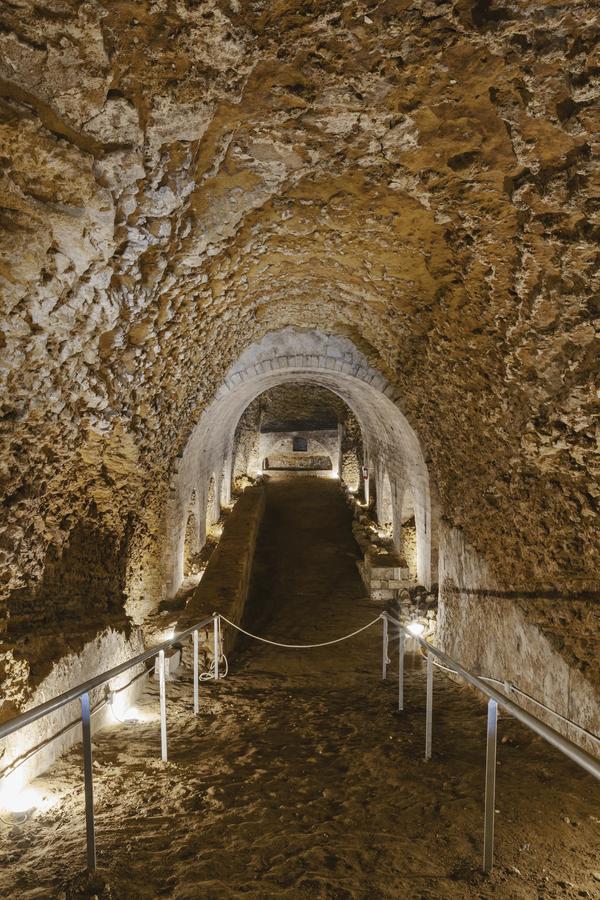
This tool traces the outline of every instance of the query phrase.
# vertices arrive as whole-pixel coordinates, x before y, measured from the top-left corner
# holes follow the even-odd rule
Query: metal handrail
[[[200,629],[213,622],[213,615],[156,646],[100,674],[37,706],[18,715],[0,726],[0,740],[77,699],[129,669],[150,659],[189,636],[195,631]]]
[[[404,672],[405,638],[412,639],[426,651],[427,665],[425,759],[431,759],[433,692],[433,658],[437,659],[488,698],[487,743],[485,793],[483,872],[489,873],[493,865],[494,816],[495,794],[497,727],[497,709],[501,707],[596,778],[600,780],[600,763],[585,751],[471,673],[442,651],[401,625],[400,621],[384,611],[381,615],[383,627],[382,679],[386,681],[389,649],[388,627],[390,623],[398,629],[398,710],[404,710]],[[160,713],[161,731],[161,758],[167,761],[167,724],[166,719],[165,650],[189,636],[193,637],[193,692],[194,714],[199,714],[199,630],[213,623],[214,680],[219,679],[219,660],[221,652],[221,617],[217,612],[158,645],[27,711],[0,726],[0,740],[77,699],[81,700],[84,770],[87,861],[89,870],[94,870],[96,866],[91,727],[90,692],[131,668],[157,656],[159,660]]]
[[[387,619],[401,629],[406,636],[418,642],[428,653],[433,655],[458,674],[466,681],[492,699],[512,715],[598,779],[600,779],[600,762],[574,743],[528,712],[505,695],[486,684],[477,676],[469,672],[453,659],[426,640],[413,634],[405,628],[394,618],[385,613]]]
[[[465,669],[460,664],[423,638],[407,629],[394,617],[385,611],[382,615],[383,621],[383,648],[382,679],[386,680],[388,657],[388,622],[397,627],[399,638],[398,709],[402,711],[404,707],[404,659],[406,638],[414,640],[426,651],[427,665],[425,760],[431,759],[433,691],[433,657],[437,659],[475,688],[488,697],[488,711],[485,798],[483,872],[490,873],[493,864],[494,805],[495,797],[497,724],[497,709],[501,707],[535,733],[541,737],[590,774],[600,781],[600,762],[584,750],[527,711],[510,699]]]
[[[193,640],[193,665],[194,677],[193,692],[194,714],[199,714],[199,645],[198,632],[212,623],[214,631],[213,650],[215,655],[214,678],[219,679],[220,631],[220,616],[216,613],[208,617],[148,650],[124,662],[13,718],[0,726],[0,740],[8,736],[76,700],[80,699],[83,746],[87,867],[92,872],[96,867],[95,823],[94,814],[90,692],[131,668],[157,656],[159,664],[161,759],[167,761],[167,726],[166,713],[165,650],[191,636]]]

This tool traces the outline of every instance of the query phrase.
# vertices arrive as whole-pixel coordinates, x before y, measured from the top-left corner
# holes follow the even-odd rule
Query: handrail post
[[[404,706],[404,667],[405,645],[405,636],[399,624],[398,627],[398,666],[399,670],[398,679],[398,710],[403,712]]]
[[[219,680],[219,668],[220,646],[220,638],[219,617],[217,613],[213,613],[213,619],[214,623],[213,632],[213,643],[214,665],[214,680]]]
[[[426,698],[426,727],[425,750],[425,760],[431,760],[432,736],[432,718],[433,696],[433,657],[429,652],[427,655],[427,675]]]
[[[193,692],[194,712],[195,716],[199,714],[199,646],[198,648],[199,640],[198,630],[196,629],[193,633]]]
[[[386,680],[387,678],[388,647],[388,621],[387,616],[385,613],[382,617],[383,628],[382,643],[382,680]]]
[[[80,696],[81,709],[84,773],[85,813],[86,823],[86,850],[88,870],[92,871],[96,870],[96,856],[94,810],[92,745],[91,740],[91,717],[89,693],[85,693]]]
[[[488,705],[487,729],[486,769],[485,788],[484,837],[483,868],[484,875],[491,873],[493,867],[494,847],[495,786],[496,782],[497,721],[497,715],[498,706],[495,700],[489,698]]]
[[[159,650],[159,680],[160,702],[160,720],[161,742],[161,757],[164,762],[168,759],[167,742],[166,698],[165,673],[165,657],[164,650]]]

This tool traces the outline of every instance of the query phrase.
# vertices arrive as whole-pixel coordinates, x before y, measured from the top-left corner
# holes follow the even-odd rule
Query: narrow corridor
[[[599,896],[598,861],[588,848],[598,847],[597,789],[592,780],[510,720],[500,721],[496,870],[488,881],[479,874],[482,838],[485,714],[478,700],[435,672],[433,761],[424,763],[424,678],[418,658],[408,665],[405,714],[397,714],[394,648],[389,682],[381,683],[381,629],[378,625],[347,642],[327,648],[300,651],[277,648],[242,639],[226,680],[202,685],[200,717],[192,717],[190,668],[168,687],[169,763],[160,763],[156,689],[153,682],[140,705],[148,720],[104,730],[94,738],[99,876],[91,887],[81,875],[85,850],[79,750],[71,752],[41,780],[60,802],[18,829],[0,825],[0,897],[97,896],[116,898],[370,898],[532,898]],[[377,615],[358,577],[350,514],[336,481],[306,478],[267,484],[267,510],[259,540],[246,626],[274,640],[308,643],[328,640],[354,630]]]

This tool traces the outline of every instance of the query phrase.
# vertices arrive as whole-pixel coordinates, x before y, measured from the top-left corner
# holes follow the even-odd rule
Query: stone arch
[[[201,548],[200,527],[198,512],[198,502],[195,489],[190,499],[185,527],[183,545],[182,573],[184,578],[192,573],[192,563],[194,558],[199,552]]]
[[[377,498],[377,518],[380,526],[390,532],[390,536],[394,536],[396,519],[395,510],[395,505],[391,481],[387,470],[381,471],[380,483]]]
[[[207,488],[205,510],[205,522],[206,534],[216,524],[220,516],[220,478],[213,472],[210,477],[208,483]]]
[[[369,457],[368,443],[364,442],[363,453],[363,469],[361,473],[361,480],[363,496],[363,500],[366,507],[371,507],[376,501],[377,490],[375,473],[372,467],[371,461]],[[366,479],[364,476],[366,472]]]
[[[173,502],[168,514],[176,516],[180,497],[184,497],[189,485],[206,479],[207,474],[223,468],[223,461],[232,454],[235,429],[244,410],[255,397],[277,384],[301,381],[318,384],[336,393],[352,410],[361,428],[365,453],[372,471],[384,467],[388,471],[391,483],[409,485],[413,493],[417,531],[419,581],[427,586],[431,584],[431,509],[428,471],[418,437],[401,411],[399,395],[381,373],[373,368],[350,340],[322,332],[290,328],[270,333],[247,349],[230,369],[223,383],[191,434],[185,449],[174,465],[171,486]],[[171,575],[168,591],[177,591],[177,571],[172,562],[175,547],[166,546],[164,566]],[[231,489],[231,470],[227,475]],[[166,535],[172,534],[167,523]]]
[[[223,465],[220,482],[220,507],[228,507],[231,503],[231,496],[232,474],[233,461],[232,452],[229,452],[226,456]]]

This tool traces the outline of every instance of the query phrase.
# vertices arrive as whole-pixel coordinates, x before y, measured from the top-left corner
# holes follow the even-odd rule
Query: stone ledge
[[[191,596],[175,630],[180,631],[209,616],[215,611],[222,613],[237,624],[241,622],[247,597],[257,538],[265,507],[265,491],[263,485],[255,485],[244,492],[228,517],[218,545],[212,555],[200,583]],[[234,646],[237,633],[225,625],[223,629],[223,651],[229,656]],[[201,636],[203,653],[207,656],[212,656],[212,629],[208,628]]]

